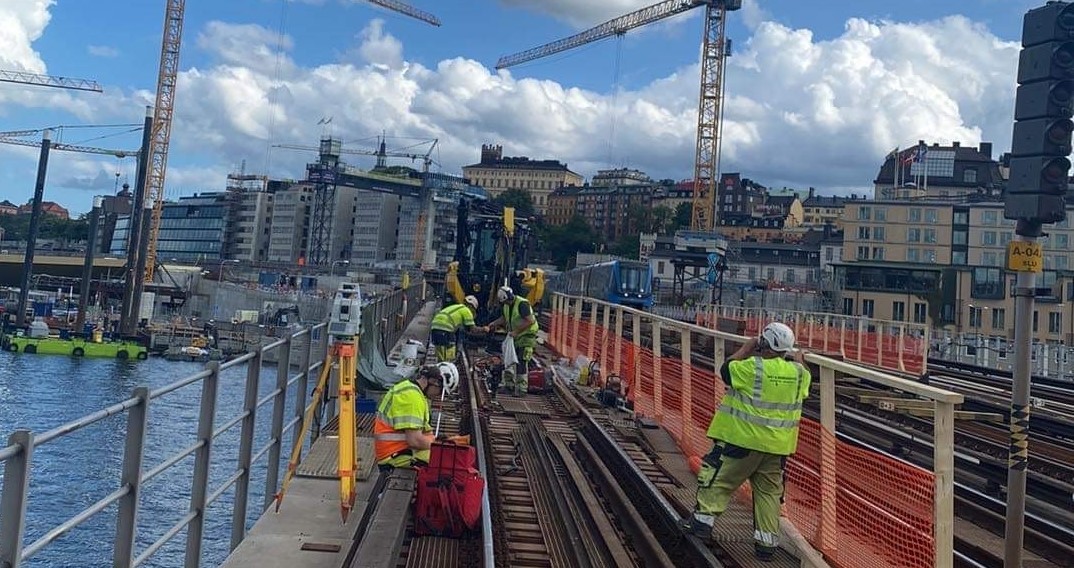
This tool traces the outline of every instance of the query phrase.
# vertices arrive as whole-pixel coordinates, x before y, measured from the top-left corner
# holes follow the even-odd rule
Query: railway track
[[[685,537],[679,528],[680,508],[669,504],[653,481],[669,487],[676,481],[648,458],[646,448],[628,436],[616,433],[615,420],[589,412],[575,394],[557,381],[549,393],[518,398],[503,396],[494,405],[484,384],[485,373],[494,371],[477,359],[462,376],[461,398],[444,404],[441,433],[468,435],[487,461],[484,474],[488,487],[488,531],[459,539],[414,536],[412,521],[403,540],[397,568],[543,567],[568,568],[648,566],[719,567],[726,566],[717,552],[693,537]]]

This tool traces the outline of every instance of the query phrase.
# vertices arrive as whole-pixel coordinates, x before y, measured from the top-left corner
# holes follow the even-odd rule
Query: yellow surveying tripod
[[[361,332],[361,294],[357,284],[343,283],[336,293],[327,330],[330,343],[324,364],[310,403],[306,408],[301,430],[291,454],[286,474],[279,493],[275,497],[277,513],[281,505],[284,494],[295,474],[299,461],[304,440],[327,384],[333,366],[338,367],[338,398],[339,409],[338,432],[338,474],[340,482],[341,516],[345,523],[355,501],[356,474],[358,469],[355,397],[356,391],[358,344]]]

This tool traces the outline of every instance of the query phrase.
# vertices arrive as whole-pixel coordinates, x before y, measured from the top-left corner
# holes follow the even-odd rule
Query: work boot
[[[774,560],[776,548],[763,546],[759,545],[755,545],[755,556],[759,561],[766,562],[770,562]]]
[[[701,521],[692,514],[690,516],[682,520],[681,528],[688,536],[691,535],[705,541],[711,540],[712,526]]]

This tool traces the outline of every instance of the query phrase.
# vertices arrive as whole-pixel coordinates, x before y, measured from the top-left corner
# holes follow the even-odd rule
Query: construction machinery
[[[741,9],[743,0],[666,0],[603,23],[590,29],[560,40],[502,58],[496,64],[497,69],[507,68],[604,39],[623,35],[628,31],[684,13],[699,7],[705,8],[701,66],[701,73],[691,226],[691,230],[711,232],[716,227],[717,180],[719,163],[725,60],[730,51],[725,29],[726,12]]]
[[[479,299],[480,305],[476,318],[479,324],[489,323],[499,315],[496,309],[496,291],[499,286],[510,285],[518,294],[523,295],[535,306],[540,303],[544,292],[544,271],[528,268],[528,256],[535,237],[529,219],[515,218],[513,208],[503,207],[484,201],[461,199],[458,208],[455,259],[449,264],[445,278],[446,289],[455,302],[462,303],[466,295],[474,295]]]

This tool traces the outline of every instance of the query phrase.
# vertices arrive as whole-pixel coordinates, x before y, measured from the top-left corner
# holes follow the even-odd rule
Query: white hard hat
[[[503,303],[511,300],[514,296],[514,292],[510,286],[504,285],[499,288],[497,292],[497,297],[499,302]]]
[[[442,362],[437,364],[442,380],[442,389],[448,393],[454,393],[457,389],[460,382],[460,378],[458,370],[455,364],[450,362]]]
[[[786,352],[794,348],[795,336],[793,330],[788,326],[779,322],[771,322],[762,331],[760,338],[771,350],[779,352]]]
[[[479,309],[479,302],[476,297],[472,295],[465,296],[464,302],[475,310]]]

